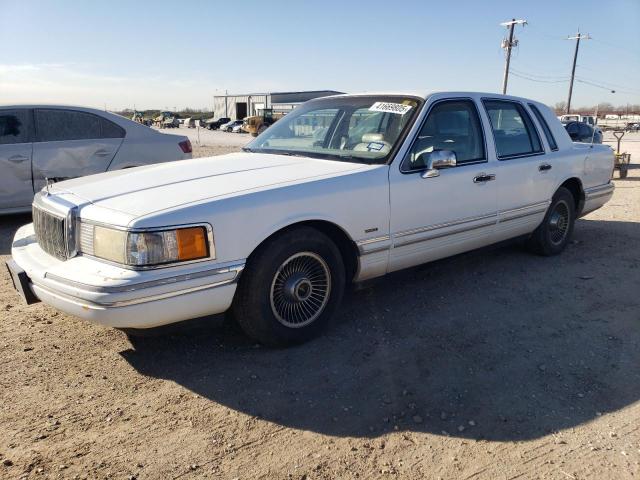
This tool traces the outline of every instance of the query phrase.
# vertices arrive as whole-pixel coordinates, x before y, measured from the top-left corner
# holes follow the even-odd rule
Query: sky
[[[566,100],[575,41],[565,39],[579,30],[593,38],[581,42],[572,105],[589,106],[605,101],[615,105],[640,104],[640,0],[485,0],[407,1],[403,0],[241,1],[142,1],[0,0],[0,83],[0,104],[31,103],[61,103],[119,110],[126,108],[151,109],[211,108],[214,94],[331,89],[346,92],[383,91],[501,91],[505,55],[499,44],[508,32],[498,24],[512,18],[526,19],[529,25],[516,27],[517,48],[513,51],[508,93],[532,98],[551,105]]]

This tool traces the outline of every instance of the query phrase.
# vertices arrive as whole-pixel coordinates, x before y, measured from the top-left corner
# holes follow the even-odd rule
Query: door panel
[[[514,101],[492,100],[483,100],[495,144],[495,154],[498,160],[496,169],[498,197],[498,223],[496,229],[496,240],[502,240],[530,233],[540,224],[544,217],[555,186],[558,167],[556,160],[558,153],[545,153],[541,138],[530,115],[522,104]]]
[[[31,120],[29,110],[17,109],[15,110],[0,110],[0,210],[27,207],[31,204],[33,197],[31,169],[32,148],[31,137]]]
[[[39,191],[45,184],[45,178],[57,181],[98,173],[106,171],[122,142],[122,139],[98,139],[96,140],[79,140],[48,142],[35,142],[33,149],[33,178],[35,191]]]
[[[390,172],[390,189],[392,245],[389,270],[392,271],[456,254],[492,243],[497,216],[497,191],[492,162],[487,162],[486,149],[482,126],[475,103],[471,99],[460,97],[433,100],[427,107],[428,113],[415,138],[401,167],[391,167]],[[422,174],[428,166],[430,153],[439,150],[450,150],[456,154],[458,165],[454,167],[438,170],[439,176],[423,178]]]
[[[34,188],[37,192],[44,186],[46,178],[57,181],[98,173],[106,171],[123,141],[124,131],[118,128],[114,129],[112,123],[103,118],[88,112],[60,109],[36,109],[35,114],[35,122],[37,135],[33,150],[33,178]]]

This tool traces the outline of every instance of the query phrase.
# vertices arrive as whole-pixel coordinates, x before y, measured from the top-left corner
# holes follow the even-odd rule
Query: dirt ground
[[[616,194],[606,207],[577,222],[572,243],[562,255],[552,258],[533,257],[517,244],[486,249],[395,274],[348,294],[332,328],[323,337],[296,348],[273,350],[256,346],[220,317],[194,321],[177,331],[131,340],[122,332],[85,323],[42,305],[24,306],[12,290],[5,270],[0,275],[0,478],[229,479],[529,479],[636,479],[640,477],[640,169],[636,166],[626,180],[616,180]],[[1,218],[0,251],[2,261],[8,257],[12,232],[29,217]],[[640,160],[639,136],[629,146]],[[220,153],[201,148],[195,154]]]

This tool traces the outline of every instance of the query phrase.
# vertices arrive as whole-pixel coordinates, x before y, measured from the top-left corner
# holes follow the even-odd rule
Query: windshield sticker
[[[385,144],[381,142],[370,142],[369,144],[368,142],[367,149],[369,151],[380,151],[384,148]]]
[[[397,103],[385,102],[376,102],[368,109],[371,111],[391,113],[402,115],[406,114],[412,107],[411,105],[405,105]]]

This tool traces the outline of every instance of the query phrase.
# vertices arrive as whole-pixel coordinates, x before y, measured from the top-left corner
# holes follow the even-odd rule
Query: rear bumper
[[[609,182],[609,183],[591,188],[585,189],[585,201],[580,216],[583,216],[601,207],[612,198],[615,188],[613,182]]]
[[[17,230],[12,247],[13,272],[25,271],[20,283],[26,294],[22,296],[29,302],[30,295],[59,310],[94,323],[120,328],[149,328],[207,315],[222,313],[230,307],[235,291],[238,278],[244,267],[244,261],[185,268],[172,268],[144,271],[133,271],[104,263],[88,257],[78,257],[63,261],[58,260],[42,251],[35,240],[32,225],[27,225]]]

